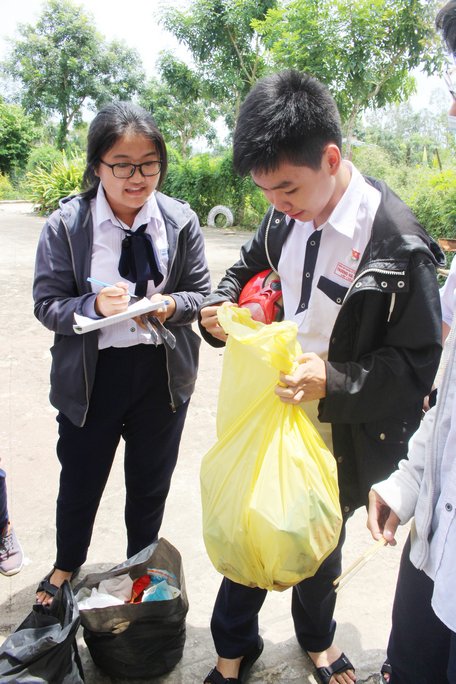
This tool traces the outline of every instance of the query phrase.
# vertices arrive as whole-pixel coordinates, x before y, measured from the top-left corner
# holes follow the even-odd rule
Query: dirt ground
[[[26,559],[23,571],[9,579],[0,575],[0,643],[30,611],[38,581],[48,572],[54,559],[55,507],[59,471],[55,450],[56,434],[55,411],[48,402],[51,335],[33,316],[31,289],[35,250],[43,219],[33,215],[29,204],[0,203],[0,397],[0,454],[2,466],[7,472],[10,515],[23,547]],[[220,579],[207,557],[202,539],[199,476],[200,459],[215,442],[215,418],[223,352],[202,343],[198,383],[190,406],[179,459],[167,505],[162,535],[178,548],[182,554],[190,605],[187,621],[187,638],[183,659],[169,675],[149,681],[165,684],[198,684],[216,661],[209,626],[212,608]],[[338,624],[336,641],[356,666],[359,681],[379,682],[377,672],[383,660],[390,626],[390,613],[400,553],[407,530],[402,530],[399,546],[381,550],[340,593],[336,613]],[[290,592],[274,593],[268,596],[260,617],[260,626],[266,649],[248,681],[267,684],[290,684],[315,682],[309,662],[295,640],[290,615]],[[125,552],[122,453],[120,448],[98,514],[94,536],[83,574],[108,568],[123,561]],[[214,286],[227,266],[237,258],[239,247],[249,235],[231,230],[204,229],[207,254]],[[372,542],[365,525],[365,512],[360,509],[349,522],[344,554],[344,566],[351,564]],[[88,684],[106,684],[125,680],[109,678],[94,666],[80,632],[78,642]]]

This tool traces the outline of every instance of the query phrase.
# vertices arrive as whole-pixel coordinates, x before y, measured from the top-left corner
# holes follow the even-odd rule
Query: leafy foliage
[[[30,197],[37,205],[40,212],[47,215],[58,207],[59,200],[69,195],[76,194],[81,191],[81,185],[84,168],[84,160],[80,158],[69,159],[63,152],[61,160],[56,162],[49,171],[43,168],[37,168],[33,171],[27,173],[27,178],[30,190]]]
[[[218,115],[213,105],[204,98],[204,88],[200,78],[184,63],[174,57],[169,53],[163,53],[158,60],[158,66],[162,80],[151,79],[142,93],[140,100],[141,105],[151,112],[165,138],[175,145],[183,156],[188,156],[190,152],[190,142],[199,137],[205,137],[208,142],[212,141],[215,137],[215,131],[211,123]]]
[[[233,128],[235,119],[241,102],[256,80],[263,75],[266,69],[264,50],[258,35],[252,27],[252,21],[263,19],[268,10],[276,6],[278,0],[194,0],[186,11],[170,6],[164,10],[162,20],[165,28],[175,35],[190,51],[199,76],[205,84],[207,95],[211,100],[218,103],[229,129]]]
[[[43,169],[47,171],[51,171],[53,165],[62,159],[62,152],[50,145],[42,145],[32,149],[29,156],[27,166],[27,170],[29,173],[38,169]]]
[[[0,200],[7,200],[15,198],[16,194],[12,185],[8,177],[0,172]]]
[[[268,203],[263,194],[253,183],[250,178],[239,178],[233,170],[231,150],[220,157],[212,157],[207,154],[196,155],[189,159],[183,159],[175,154],[171,156],[168,174],[163,189],[167,194],[186,200],[198,215],[201,223],[205,223],[210,210],[213,206],[221,204],[229,207],[233,212],[236,223],[246,227],[256,227],[268,207]]]
[[[309,73],[328,85],[337,103],[349,138],[359,113],[368,107],[382,107],[388,103],[406,99],[414,89],[414,82],[408,72],[422,63],[429,74],[440,66],[443,58],[439,40],[434,29],[436,6],[435,0],[298,0],[292,0],[268,12],[265,19],[252,22],[254,28],[262,37],[276,68],[297,68]]]
[[[407,199],[409,204],[417,216],[419,220],[435,238],[456,238],[456,170],[452,169],[440,173],[432,171],[422,176]]]
[[[0,173],[8,174],[14,171],[25,167],[30,151],[30,146],[36,135],[36,131],[33,122],[23,111],[19,106],[7,104],[0,99]]]
[[[127,99],[139,90],[144,77],[138,53],[119,42],[106,43],[94,27],[94,19],[69,0],[47,0],[37,25],[21,25],[19,29],[20,37],[13,44],[12,54],[5,64],[5,71],[22,84],[21,103],[26,111],[33,114],[39,119],[57,113],[60,121],[57,145],[62,149],[65,145],[70,125],[80,119],[83,106],[87,104],[95,109],[108,99],[123,97]]]

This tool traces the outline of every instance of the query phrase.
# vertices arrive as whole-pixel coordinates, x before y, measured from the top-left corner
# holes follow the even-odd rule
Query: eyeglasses
[[[132,177],[135,173],[136,169],[138,169],[143,177],[157,176],[160,173],[162,162],[159,160],[150,161],[139,164],[119,162],[121,163],[109,164],[102,160],[99,161],[111,169],[113,174],[117,178],[126,179]]]
[[[449,65],[444,73],[444,79],[448,89],[450,93],[454,100],[456,100],[456,68],[453,64]]]

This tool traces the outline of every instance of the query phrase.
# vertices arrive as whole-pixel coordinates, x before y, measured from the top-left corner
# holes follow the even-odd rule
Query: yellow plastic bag
[[[321,563],[337,545],[341,523],[335,460],[301,407],[284,404],[274,393],[280,371],[291,372],[296,358],[301,352],[297,339],[297,325],[288,321],[266,325],[252,320],[248,309],[225,306],[219,312],[219,321],[229,336],[225,352],[217,415],[217,443],[203,458],[201,472],[204,540],[209,557],[218,571],[237,583],[269,589],[283,590],[314,574]]]

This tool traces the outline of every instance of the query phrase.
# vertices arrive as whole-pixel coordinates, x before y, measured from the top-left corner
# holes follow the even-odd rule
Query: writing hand
[[[102,288],[97,295],[95,302],[95,310],[97,314],[106,317],[126,311],[130,300],[130,296],[128,293],[129,285],[123,282],[119,282],[114,285]]]

